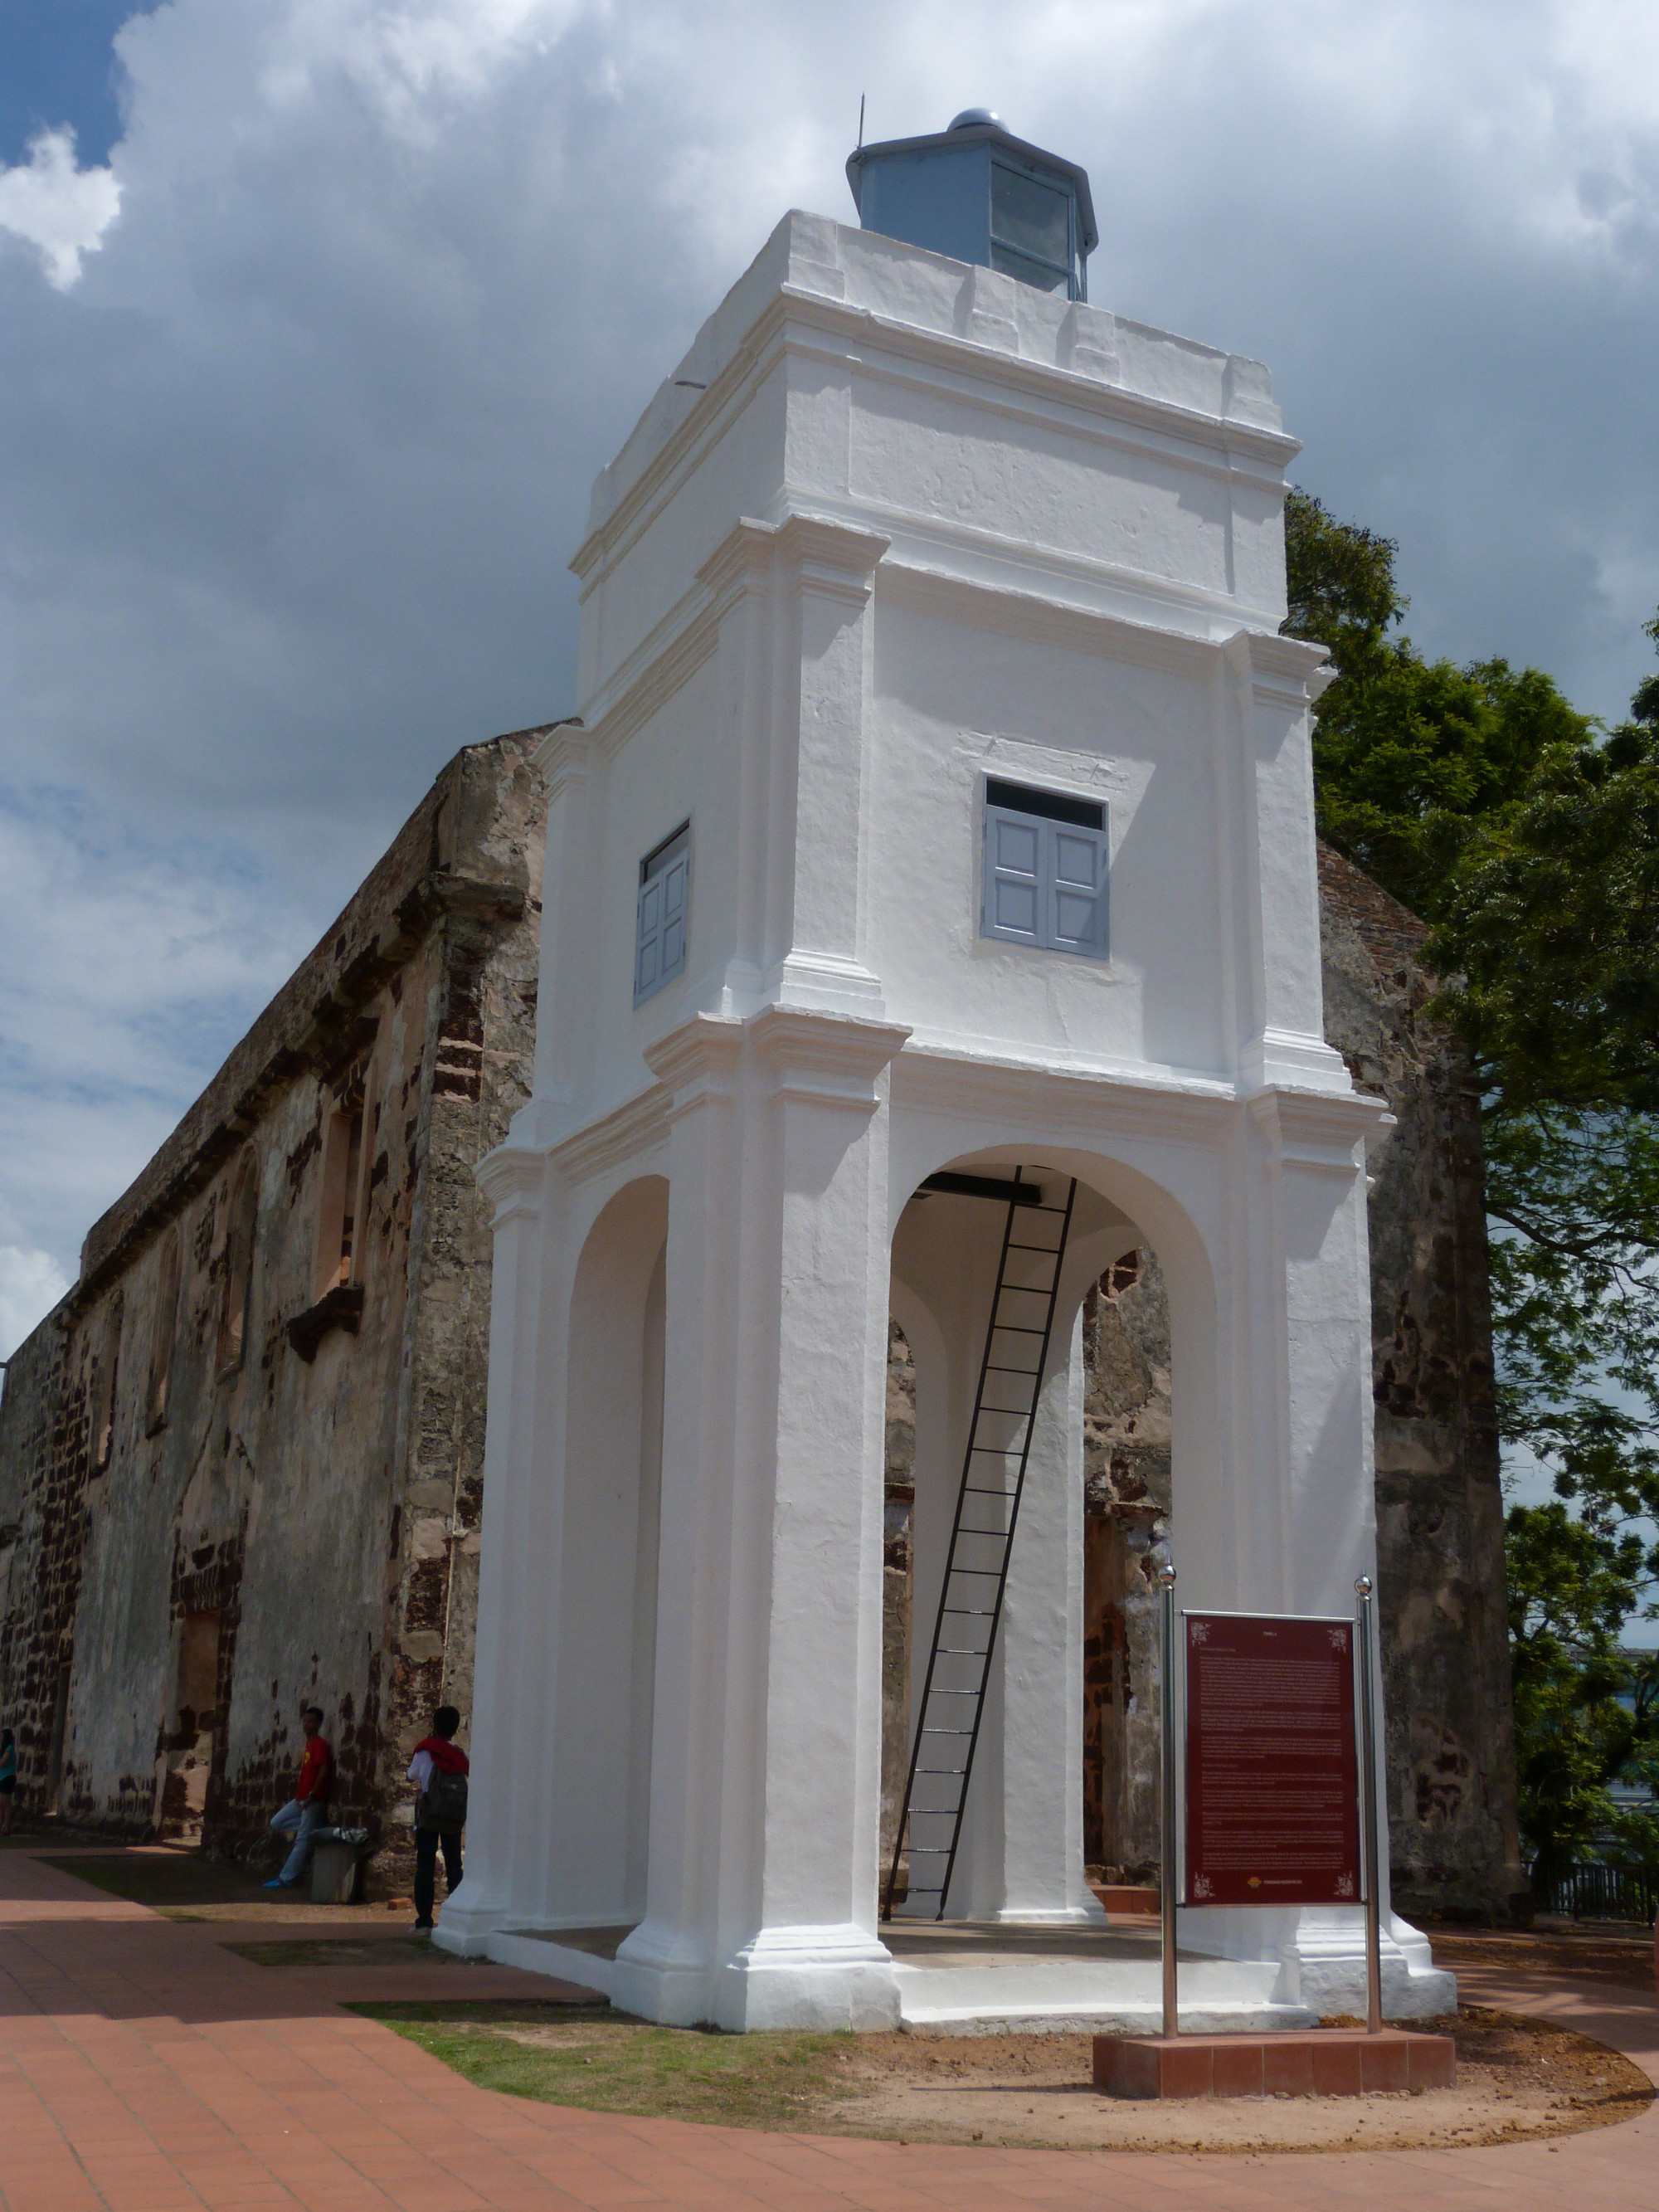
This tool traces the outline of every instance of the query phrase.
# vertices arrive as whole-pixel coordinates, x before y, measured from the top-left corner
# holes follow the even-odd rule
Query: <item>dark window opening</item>
[[[112,1462],[118,1382],[119,1352],[123,1317],[123,1297],[118,1290],[113,1297],[106,1319],[102,1348],[98,1365],[95,1401],[93,1467],[95,1473],[106,1472]]]
[[[989,805],[1098,830],[1105,827],[1105,804],[1038,787],[988,778],[985,796]]]
[[[168,1230],[162,1249],[153,1319],[151,1354],[146,1390],[145,1434],[155,1435],[166,1424],[177,1336],[177,1316],[180,1284],[180,1243],[177,1227]]]
[[[251,1146],[245,1150],[238,1172],[227,1231],[216,1349],[216,1364],[222,1376],[234,1371],[243,1361],[252,1291],[258,1220],[258,1184],[257,1156]]]
[[[363,1208],[362,1175],[365,1112],[363,1082],[358,1074],[341,1091],[336,1110],[331,1115],[325,1137],[315,1294],[319,1299],[331,1290],[350,1285],[362,1275],[362,1257],[358,1224]]]

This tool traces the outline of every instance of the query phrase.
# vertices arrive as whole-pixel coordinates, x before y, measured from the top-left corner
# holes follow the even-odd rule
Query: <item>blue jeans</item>
[[[289,1801],[271,1817],[270,1828],[281,1833],[295,1832],[295,1844],[281,1869],[280,1878],[284,1883],[296,1882],[304,1870],[311,1851],[313,1832],[322,1820],[325,1807],[314,1798],[303,1803],[297,1800]]]

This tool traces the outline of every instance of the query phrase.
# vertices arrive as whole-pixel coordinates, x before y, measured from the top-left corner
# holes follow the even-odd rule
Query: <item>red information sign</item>
[[[1352,1622],[1304,1618],[1188,1613],[1186,1621],[1187,1805],[1186,1902],[1190,1905],[1347,1903],[1360,1897],[1358,1782],[1355,1734]]]

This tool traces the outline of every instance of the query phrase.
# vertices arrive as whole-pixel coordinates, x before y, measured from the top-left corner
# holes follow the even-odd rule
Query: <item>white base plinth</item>
[[[1161,2033],[1162,1965],[1153,1954],[1144,1960],[1026,1960],[991,1965],[902,1966],[896,1970],[905,2029],[934,2034],[980,2035],[1013,2033]],[[1279,1970],[1274,1962],[1182,1961],[1180,1978],[1180,2024],[1184,2032],[1223,2033],[1316,2027],[1317,2014],[1274,1998]]]
[[[915,1955],[915,1939],[894,1930],[901,1957],[857,1926],[769,1929],[713,1972],[668,1930],[496,1929],[482,1940],[484,1954],[501,1963],[578,1984],[635,2016],[685,2027],[709,2021],[731,2032],[776,2028],[832,2028],[965,2035],[1015,2033],[1161,2033],[1161,1966],[1155,1942],[1132,1936],[1130,1955],[1112,1955],[1089,1934],[1073,1955],[1054,1923],[1024,1921],[1030,1942],[994,1940],[986,1956],[957,1944],[949,1922],[936,1928],[937,1958]],[[1181,2029],[1189,2033],[1306,2029],[1334,2014],[1364,2014],[1364,1960],[1346,1928],[1307,1929],[1269,1958],[1182,1957],[1179,1983]],[[1401,1940],[1385,1938],[1383,2012],[1389,2020],[1422,2019],[1455,2011],[1455,1979],[1431,1967],[1425,1939],[1400,1922]],[[989,1920],[960,1926],[965,1936],[1012,1925]],[[444,1946],[459,1951],[475,1940],[470,1934]]]

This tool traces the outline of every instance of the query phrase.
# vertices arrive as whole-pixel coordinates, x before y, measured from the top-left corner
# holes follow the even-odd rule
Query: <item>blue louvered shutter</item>
[[[1107,833],[1056,822],[1043,824],[1049,865],[1045,871],[1048,896],[1048,943],[1052,948],[1101,958],[1107,953]]]
[[[665,982],[682,972],[685,964],[689,870],[689,850],[682,850],[667,862],[659,879],[662,885],[660,980]]]
[[[636,1005],[683,972],[685,964],[689,914],[689,823],[642,861],[636,908],[636,939],[634,999]]]
[[[986,811],[983,933],[994,938],[1038,946],[1044,943],[1047,920],[1043,875],[1043,832],[1049,825],[1010,810],[988,805]]]

